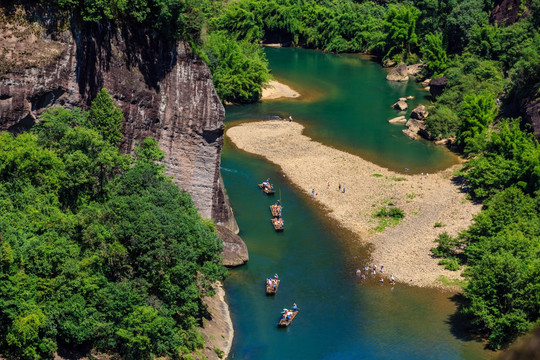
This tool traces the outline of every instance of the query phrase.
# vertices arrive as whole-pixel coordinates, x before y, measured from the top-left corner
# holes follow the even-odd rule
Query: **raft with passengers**
[[[298,313],[298,309],[296,305],[297,304],[293,304],[293,309],[283,309],[280,320],[277,325],[279,327],[286,327],[292,324],[292,323],[294,319]]]
[[[271,195],[275,193],[274,188],[273,190],[273,185],[269,182],[269,178],[265,181],[264,181],[260,184],[258,184],[259,188],[261,188],[267,195]]]
[[[271,221],[273,226],[275,230],[275,231],[279,232],[284,230],[284,220],[281,218],[272,218]]]
[[[274,278],[268,278],[266,281],[266,294],[269,295],[274,295],[277,293],[280,282],[280,279],[278,279],[277,274],[276,274]]]
[[[280,203],[279,199],[276,203],[277,204],[270,205],[270,210],[271,212],[273,217],[281,217],[282,207],[280,204]]]

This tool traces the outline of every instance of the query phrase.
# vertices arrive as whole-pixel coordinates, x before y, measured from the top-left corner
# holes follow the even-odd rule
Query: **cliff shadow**
[[[111,38],[112,33],[111,24],[106,22],[90,23],[83,22],[80,19],[73,19],[71,29],[73,37],[76,43],[76,79],[79,86],[79,91],[81,98],[85,100],[86,105],[90,105],[90,101],[95,97],[104,84],[103,72],[110,72],[110,66],[112,57]],[[76,24],[78,20],[81,22]]]
[[[76,75],[80,96],[90,106],[90,102],[105,85],[105,79],[112,79],[118,83],[126,76],[132,78],[141,77],[146,87],[157,93],[160,89],[160,83],[171,70],[176,66],[178,59],[178,41],[167,38],[155,31],[136,27],[136,25],[124,25],[119,28],[114,22],[102,21],[95,23],[89,23],[75,19],[76,24],[72,24],[72,35],[76,43]],[[135,68],[137,72],[133,74]]]

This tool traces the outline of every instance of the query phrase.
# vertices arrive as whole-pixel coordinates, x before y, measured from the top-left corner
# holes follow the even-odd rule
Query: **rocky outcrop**
[[[213,297],[206,296],[203,300],[207,307],[207,313],[204,317],[202,326],[200,327],[200,331],[205,340],[204,348],[201,350],[202,354],[198,352],[192,355],[193,358],[199,360],[213,360],[226,359],[232,346],[234,331],[228,305],[225,301],[225,293],[221,283],[217,283],[213,285],[215,293]]]
[[[421,72],[424,65],[422,64],[415,64],[407,66],[407,69],[408,75],[412,76],[416,76],[417,75]]]
[[[403,111],[407,109],[408,107],[408,105],[406,101],[400,100],[399,101],[393,104],[393,108],[398,110]]]
[[[248,250],[246,245],[240,237],[224,226],[216,225],[216,228],[220,237],[223,241],[223,265],[230,267],[238,266],[242,265],[248,261],[249,257]]]
[[[415,140],[419,139],[422,137],[428,138],[428,134],[426,130],[425,123],[422,121],[414,119],[409,119],[406,124],[406,129],[402,130],[403,133],[410,138]]]
[[[426,110],[425,106],[424,105],[420,105],[412,110],[410,117],[413,119],[420,120],[422,121],[426,119],[429,114]]]
[[[224,109],[213,87],[210,71],[205,63],[197,59],[186,43],[165,40],[154,32],[126,27],[119,28],[107,23],[80,26],[72,25],[72,30],[50,37],[47,31],[41,31],[41,37],[34,36],[36,42],[45,42],[57,52],[36,65],[23,65],[3,73],[0,82],[0,129],[15,131],[28,128],[34,123],[45,108],[55,105],[86,108],[101,88],[106,87],[124,113],[122,151],[129,152],[133,150],[137,142],[149,136],[155,137],[165,154],[164,162],[168,173],[180,187],[190,193],[202,217],[211,218],[237,232],[237,226],[229,206],[219,172],[224,126]],[[8,37],[2,36],[0,42],[1,47],[9,47]],[[11,58],[17,58],[17,49],[12,47]]]
[[[439,78],[432,79],[429,84],[429,88],[430,94],[434,97],[440,96],[443,92],[448,83],[448,82],[447,78],[443,77],[439,77]]]
[[[540,98],[526,98],[521,101],[521,111],[523,118],[526,122],[530,123],[533,129],[536,140],[540,140]]]
[[[404,124],[408,121],[407,120],[405,116],[401,116],[393,118],[387,121],[390,123],[395,124]]]
[[[396,62],[394,60],[390,59],[387,59],[383,61],[382,66],[385,68],[392,67],[396,65]]]
[[[408,75],[407,65],[400,65],[389,72],[386,77],[386,80],[390,81],[394,81],[403,82],[408,81],[409,78]]]
[[[494,3],[493,9],[490,15],[490,23],[496,23],[500,26],[509,26],[513,24],[519,20],[530,15],[530,10],[529,12],[528,6],[523,6],[524,0],[495,0]]]

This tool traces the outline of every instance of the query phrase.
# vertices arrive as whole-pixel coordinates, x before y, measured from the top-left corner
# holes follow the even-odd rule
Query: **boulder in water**
[[[426,110],[425,106],[424,105],[420,105],[412,110],[411,115],[410,115],[412,119],[421,120],[425,120],[429,114]]]
[[[249,257],[248,250],[246,245],[240,237],[225,227],[220,225],[215,225],[219,236],[223,242],[223,265],[231,267],[242,265],[248,261]]]
[[[393,108],[397,109],[401,111],[403,111],[407,109],[408,108],[408,104],[404,101],[401,101],[401,100],[397,102],[393,105]]]
[[[386,80],[390,81],[394,81],[403,82],[408,81],[409,77],[408,76],[407,65],[400,65],[389,72],[386,77]]]
[[[405,124],[407,122],[407,118],[406,120],[405,116],[400,116],[398,117],[393,118],[387,121],[390,123],[395,124]]]

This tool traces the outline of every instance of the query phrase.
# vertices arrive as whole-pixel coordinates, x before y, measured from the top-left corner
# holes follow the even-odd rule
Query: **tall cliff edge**
[[[220,175],[220,157],[223,144],[224,122],[224,109],[214,89],[210,72],[206,64],[195,57],[186,43],[163,39],[153,32],[126,26],[118,27],[106,22],[97,24],[77,23],[72,19],[69,31],[51,32],[45,27],[36,26],[36,22],[25,20],[24,9],[20,13],[14,22],[2,21],[0,32],[0,47],[5,49],[0,58],[0,130],[16,131],[30,127],[45,108],[54,105],[86,108],[101,88],[107,88],[124,113],[122,150],[127,153],[133,150],[137,142],[149,136],[154,137],[164,151],[167,172],[182,189],[190,193],[196,206],[203,217],[215,219],[216,223],[238,234],[238,228],[228,201]],[[40,25],[48,23],[47,15],[40,14]]]

